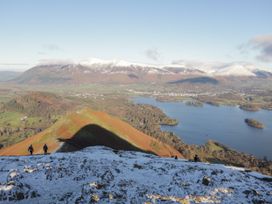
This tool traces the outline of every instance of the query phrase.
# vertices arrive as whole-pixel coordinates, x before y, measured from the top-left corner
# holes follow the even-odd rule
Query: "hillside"
[[[0,179],[0,203],[20,203],[24,204],[33,203],[47,204],[48,203],[74,203],[78,204],[89,203],[181,203],[185,204],[194,203],[272,203],[272,187],[271,185],[272,177],[267,177],[254,172],[248,172],[243,169],[218,165],[203,163],[194,163],[179,159],[179,160],[168,158],[160,158],[153,155],[136,152],[120,151],[112,151],[111,149],[103,147],[90,147],[81,151],[70,153],[56,153],[49,156],[38,156],[2,157],[0,161],[1,176]]]
[[[30,91],[23,95],[19,95],[16,97],[10,100],[3,105],[3,109],[9,111],[20,112],[28,115],[37,116],[44,116],[49,114],[50,113],[51,115],[58,114],[62,114],[71,109],[75,104],[76,103],[59,96],[58,96],[52,93],[44,92]]]
[[[173,148],[137,130],[128,124],[118,119],[103,112],[96,112],[88,108],[86,108],[70,114],[61,119],[51,127],[43,131],[16,144],[0,150],[0,155],[24,155],[28,154],[27,149],[30,144],[33,144],[35,153],[42,153],[42,147],[44,143],[47,143],[50,152],[61,151],[72,151],[81,149],[88,146],[101,145],[107,146],[115,149],[134,150],[153,153],[157,155],[170,157],[176,155],[181,158],[183,156]]]
[[[0,104],[0,146],[8,146],[16,143],[23,140],[28,137],[36,134],[49,127],[53,124],[63,115],[68,112],[76,109],[78,104],[77,101],[73,101],[69,99],[59,96],[55,94],[46,92],[28,91],[20,91],[18,94],[16,91],[16,95],[9,98],[5,101]]]

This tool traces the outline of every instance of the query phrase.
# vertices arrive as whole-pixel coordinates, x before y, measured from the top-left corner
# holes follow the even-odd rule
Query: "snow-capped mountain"
[[[267,68],[259,68],[252,64],[242,62],[232,63],[210,62],[211,63],[195,62],[186,62],[188,61],[177,62],[173,64],[164,65],[146,64],[140,63],[130,62],[123,60],[104,60],[96,58],[91,58],[87,60],[83,60],[72,64],[77,64],[83,66],[81,67],[86,67],[92,70],[100,71],[104,73],[124,73],[141,71],[147,73],[173,74],[182,73],[199,73],[208,74],[216,76],[256,76],[255,71],[265,71],[272,74],[272,71]]]
[[[80,151],[71,153],[55,153],[50,155],[10,157],[2,157],[0,161],[0,169],[1,173],[0,182],[0,203],[20,203],[24,204],[35,203],[45,204],[50,203],[74,203],[78,204],[89,203],[272,203],[272,188],[271,183],[272,177],[265,176],[258,173],[245,171],[244,169],[216,164],[200,163],[190,162],[186,160],[170,158],[162,158],[152,155],[136,152],[117,151],[103,147],[90,147]]]
[[[157,68],[160,67],[156,65],[146,64],[130,62],[122,60],[115,60],[117,59],[111,60],[104,60],[96,58],[89,58],[91,59],[79,61],[79,64],[90,67],[97,66],[103,66],[118,67],[146,67]]]
[[[184,73],[182,74],[190,73],[201,74],[201,71],[197,69],[188,69],[183,67],[179,65],[161,65],[147,64],[130,62],[122,60],[103,60],[94,58],[90,58],[92,59],[81,61],[80,60],[79,64],[92,70],[93,71],[95,70],[99,72],[106,73],[135,73],[133,74],[140,72],[148,74],[160,74],[164,75],[171,74],[177,74]]]
[[[252,65],[234,64],[229,64],[222,66],[212,70],[211,74],[217,76],[255,76],[254,71],[253,73],[254,67],[253,69]]]
[[[234,76],[237,77],[258,77],[265,78],[272,77],[272,72],[268,69],[259,68],[251,64],[243,63],[186,63],[182,62],[168,65],[157,65],[134,63],[121,60],[109,60],[92,59],[76,62],[63,62],[56,64],[56,61],[43,63],[36,66],[28,70],[15,80],[17,83],[62,83],[66,82],[73,83],[121,83],[137,83],[160,82],[166,82],[179,80],[188,77],[202,76],[217,77],[217,76],[224,77]]]
[[[176,66],[186,67],[188,69],[197,69],[202,71],[202,72],[207,74],[211,76],[253,76],[258,77],[258,73],[257,75],[256,72],[262,72],[271,73],[272,75],[272,69],[271,69],[264,67],[260,67],[253,64],[242,62],[227,63],[217,62],[208,62],[188,61],[176,61],[178,62],[174,62]]]

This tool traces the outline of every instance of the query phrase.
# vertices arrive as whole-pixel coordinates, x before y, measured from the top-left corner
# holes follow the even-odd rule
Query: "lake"
[[[241,152],[249,153],[261,158],[265,156],[270,159],[272,159],[272,111],[262,110],[255,112],[250,112],[242,110],[234,106],[218,106],[220,107],[205,104],[201,107],[189,106],[182,102],[161,102],[157,101],[153,98],[141,97],[134,98],[134,102],[140,104],[149,104],[159,108],[170,117],[178,120],[179,124],[176,126],[161,126],[162,130],[174,132],[176,135],[180,136],[185,143],[190,144],[204,144],[210,139],[217,141]],[[244,121],[245,118],[251,118],[256,119],[265,125],[265,129],[256,129],[248,126]]]

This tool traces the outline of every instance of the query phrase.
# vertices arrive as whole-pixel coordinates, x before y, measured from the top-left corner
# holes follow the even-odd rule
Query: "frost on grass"
[[[113,151],[111,149],[103,147],[92,147],[79,152],[69,153],[60,153],[44,156],[4,157],[0,158],[0,203],[90,203],[272,203],[272,186],[271,177],[266,177],[260,174],[254,172],[248,173],[242,169],[202,163],[192,163],[185,160],[178,160],[167,158],[161,158],[151,155],[135,152]]]

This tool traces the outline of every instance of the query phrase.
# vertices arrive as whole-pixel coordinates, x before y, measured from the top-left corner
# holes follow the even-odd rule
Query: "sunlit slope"
[[[102,145],[111,147],[115,149],[135,150],[149,152],[153,153],[160,156],[164,156],[168,157],[177,155],[179,157],[183,156],[173,148],[139,131],[128,124],[115,117],[108,115],[107,113],[94,111],[88,108],[85,108],[80,111],[75,112],[68,115],[59,120],[59,121],[49,128],[38,134],[28,138],[21,142],[1,150],[0,155],[28,155],[27,149],[30,144],[32,144],[34,148],[34,154],[39,154],[43,153],[42,147],[46,143],[49,148],[49,152],[62,151],[71,151],[83,148],[87,146]]]

